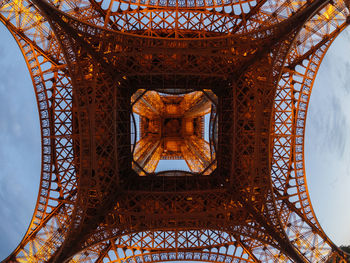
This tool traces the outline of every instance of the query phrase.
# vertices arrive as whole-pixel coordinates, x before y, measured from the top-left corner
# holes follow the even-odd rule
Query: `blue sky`
[[[36,200],[40,178],[41,156],[41,146],[39,122],[34,93],[29,74],[19,48],[10,34],[1,23],[0,28],[0,72],[0,260],[7,256],[16,246],[23,236],[27,228],[33,212]]]
[[[306,164],[308,184],[313,205],[320,222],[331,239],[337,244],[350,244],[350,211],[349,207],[350,193],[350,139],[348,135],[350,131],[350,70],[350,30],[341,34],[331,48],[322,65],[312,93],[306,128]],[[0,171],[0,260],[6,257],[19,243],[27,228],[36,202],[40,173],[41,152],[40,145],[40,133],[37,109],[32,84],[20,51],[12,37],[1,23],[0,28]]]
[[[345,244],[350,245],[350,166],[350,50],[350,30],[348,27],[347,30],[341,33],[329,49],[321,65],[312,91],[306,124],[305,151],[306,163],[305,161],[306,172],[311,200],[321,225],[332,240],[338,245]]]

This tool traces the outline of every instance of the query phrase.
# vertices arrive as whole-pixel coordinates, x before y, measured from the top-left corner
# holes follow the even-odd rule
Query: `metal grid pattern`
[[[345,256],[327,237],[318,223],[311,206],[306,185],[303,150],[304,130],[308,103],[314,79],[322,59],[333,40],[346,26],[349,13],[348,1],[215,1],[103,2],[92,1],[53,1],[49,4],[38,0],[32,2],[24,1],[0,1],[0,18],[14,36],[27,62],[37,98],[42,132],[42,172],[38,200],[30,226],[20,245],[5,261],[14,262],[151,262],[180,260],[222,262],[320,262],[338,258],[345,261]],[[134,185],[135,176],[130,166],[130,106],[128,102],[133,90],[151,87],[155,89],[190,90],[216,89],[220,91],[218,109],[218,167],[208,179],[189,176],[174,176],[158,178],[146,178]],[[153,247],[148,251],[139,244],[141,235],[142,239],[163,242],[162,253]],[[170,243],[180,244],[182,239],[195,245],[181,248]],[[206,235],[208,248],[200,246]],[[121,242],[121,237],[128,239],[128,244]],[[216,234],[219,227],[223,234]]]

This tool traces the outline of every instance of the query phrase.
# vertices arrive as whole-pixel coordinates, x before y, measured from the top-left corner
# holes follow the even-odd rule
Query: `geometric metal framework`
[[[132,97],[132,106],[133,115],[137,114],[140,120],[138,125],[133,120],[134,126],[131,143],[136,147],[132,147],[133,157],[133,169],[141,175],[151,174],[155,172],[160,160],[184,160],[192,173],[208,175],[212,173],[216,167],[216,159],[215,155],[217,140],[217,118],[216,114],[217,98],[213,92],[207,90],[203,92],[199,91],[190,92],[185,94],[161,93],[154,91],[139,90]],[[205,128],[204,116],[211,114],[207,126]],[[171,162],[168,162],[165,174],[169,174],[169,170],[171,170]],[[205,140],[204,133],[208,134],[209,140]]]
[[[334,245],[321,228],[312,209],[306,183],[304,164],[304,130],[309,99],[316,74],[328,47],[349,22],[349,1],[303,0],[288,1],[274,0],[69,0],[0,0],[0,19],[12,34],[21,49],[31,75],[38,106],[42,139],[42,166],[40,188],[32,220],[22,241],[5,262],[153,262],[180,261],[227,262],[346,262],[347,255]],[[171,171],[161,174],[145,172],[143,177],[133,168],[135,125],[131,118],[133,97],[139,90],[147,92],[172,93],[179,97],[190,92],[208,93],[210,89],[217,97],[211,134],[215,156],[215,166],[202,173]],[[168,117],[160,125],[178,121]]]

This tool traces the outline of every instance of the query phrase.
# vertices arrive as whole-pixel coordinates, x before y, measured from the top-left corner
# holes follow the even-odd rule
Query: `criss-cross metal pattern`
[[[303,143],[305,123],[309,99],[317,71],[328,48],[336,37],[348,25],[349,1],[338,1],[216,0],[156,0],[101,0],[67,0],[46,2],[42,0],[0,0],[0,19],[12,34],[20,47],[31,75],[38,106],[42,135],[42,171],[37,203],[27,232],[16,249],[4,262],[155,262],[178,261],[221,262],[334,262],[346,262],[346,255],[332,243],[320,226],[313,211],[306,186]],[[166,171],[161,174],[141,177],[132,168],[132,139],[135,135],[130,120],[132,94],[140,90],[151,90],[182,93],[197,90],[212,90],[219,99],[211,122],[219,128],[210,130],[210,137],[215,139],[217,168],[208,174],[195,174],[178,171]]]

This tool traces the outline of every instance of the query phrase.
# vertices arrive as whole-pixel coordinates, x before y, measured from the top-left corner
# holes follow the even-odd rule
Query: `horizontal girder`
[[[103,236],[103,231],[120,231],[120,222],[124,220],[127,227],[139,225],[142,212],[149,208],[164,214],[164,222],[175,215],[188,214],[183,220],[195,225],[191,209],[205,212],[204,197],[192,193],[193,189],[225,192],[234,193],[226,202],[216,203],[217,211],[212,210],[215,218],[222,213],[245,214],[246,229],[236,227],[237,243],[244,253],[233,253],[231,260],[239,258],[243,262],[268,262],[274,258],[281,262],[287,261],[287,256],[296,261],[302,258],[311,262],[324,262],[332,255],[343,255],[323,232],[314,215],[305,186],[305,176],[302,151],[306,109],[316,72],[329,45],[346,25],[347,9],[342,1],[322,5],[303,26],[297,36],[292,34],[289,39],[282,37],[289,31],[287,26],[273,26],[303,9],[304,2],[293,3],[278,1],[261,1],[244,9],[243,15],[236,15],[236,10],[244,6],[243,1],[231,6],[232,12],[209,11],[195,6],[177,11],[172,10],[170,2],[156,10],[149,8],[158,5],[150,2],[147,9],[128,8],[113,1],[106,10],[96,2],[63,2],[58,7],[77,18],[70,26],[65,27],[64,22],[48,24],[47,20],[35,11],[32,4],[10,2],[0,5],[1,19],[15,36],[28,63],[37,96],[43,134],[43,170],[39,197],[31,227],[12,257],[22,261],[48,260],[53,253],[60,260],[85,248],[87,252],[83,258],[100,253],[114,249],[109,240],[115,240],[115,235]],[[216,86],[222,102],[219,136],[219,168],[213,174],[214,178],[173,179],[160,180],[151,177],[146,184],[134,185],[136,175],[130,172],[130,160],[128,130],[130,87],[167,90],[212,88]],[[107,47],[93,36],[96,32],[91,25],[79,24],[79,19],[109,29],[101,35],[112,46]],[[166,256],[161,260],[181,259],[182,255],[193,255],[192,260],[203,259],[207,254],[196,255],[188,251]],[[159,191],[189,191],[166,199],[162,193],[144,196],[158,187]],[[236,220],[217,220],[205,224],[240,226]],[[264,222],[275,226],[275,232],[263,238]],[[92,237],[84,243],[70,237],[80,232]],[[286,41],[283,45],[276,45],[267,50],[261,43],[277,43],[281,37]],[[96,220],[93,213],[120,219],[114,221]],[[258,222],[251,223],[254,212],[265,210]],[[220,193],[208,201],[214,203],[224,199]],[[223,255],[214,251],[209,253],[219,262]],[[153,225],[152,220],[144,221],[145,230]],[[79,226],[73,228],[70,220],[78,219]],[[183,39],[183,41],[158,41],[166,38]],[[256,246],[244,238],[258,239]],[[106,197],[113,200],[99,208]],[[226,38],[223,34],[236,33],[236,37]],[[121,93],[110,90],[110,86],[118,87]],[[239,124],[234,127],[222,117]],[[150,257],[157,258],[158,252],[150,252]],[[248,202],[250,209],[238,208]],[[195,41],[188,38],[205,38],[205,41]],[[117,112],[114,116],[106,116],[105,112]],[[107,174],[121,174],[114,179]],[[23,19],[22,10],[26,10],[27,18]],[[141,200],[149,201],[144,209]],[[292,240],[284,244],[279,238]],[[266,200],[263,206],[255,200]],[[233,140],[239,135],[243,142]],[[233,183],[240,173],[238,184]],[[132,36],[117,31],[128,31]],[[94,87],[91,96],[89,85]],[[265,65],[270,71],[261,70]],[[102,138],[109,131],[108,139]],[[268,30],[260,30],[263,24]],[[279,253],[276,241],[281,245]],[[124,193],[119,187],[129,190]],[[75,246],[71,251],[66,247]],[[250,34],[251,38],[241,37]],[[259,38],[265,40],[253,42]]]

